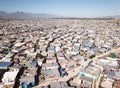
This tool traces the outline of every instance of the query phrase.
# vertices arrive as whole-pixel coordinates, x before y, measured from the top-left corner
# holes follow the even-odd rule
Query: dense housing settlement
[[[4,19],[0,19],[0,88],[26,88],[30,87],[37,88],[120,88],[120,23],[119,19],[46,19],[36,20]]]

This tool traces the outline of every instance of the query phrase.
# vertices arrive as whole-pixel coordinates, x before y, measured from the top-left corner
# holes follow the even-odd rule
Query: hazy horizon
[[[22,12],[39,13],[43,13],[57,15],[61,16],[78,17],[96,17],[109,16],[120,15],[120,7],[119,3],[120,5],[120,0],[0,0],[0,11],[13,12],[18,12],[16,11]]]

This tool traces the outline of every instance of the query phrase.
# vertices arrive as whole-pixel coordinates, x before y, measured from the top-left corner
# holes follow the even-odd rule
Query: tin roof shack
[[[100,69],[96,67],[87,67],[87,68],[84,68],[84,69],[82,68],[82,69],[80,69],[80,77],[85,78],[84,80],[86,81],[87,78],[88,78],[88,82],[90,82],[93,83],[94,81],[98,80],[98,78],[100,74]],[[92,80],[92,81],[89,81]],[[86,78],[85,77],[86,77]],[[81,79],[80,79],[81,80]],[[83,80],[83,79],[82,80]],[[90,80],[89,80],[90,79]]]
[[[9,62],[13,59],[8,57],[7,57],[3,57],[0,61],[1,62]]]
[[[25,43],[15,43],[17,44],[13,44],[15,45],[13,46],[11,51],[14,53],[18,53],[22,51],[27,49],[27,46],[26,48]]]
[[[45,79],[51,78],[60,77],[60,73],[58,69],[60,68],[58,64],[59,63],[46,63],[42,64],[42,72],[41,72]]]
[[[19,71],[19,69],[15,68],[10,68],[10,70],[4,73],[2,80],[2,81],[4,88],[13,88],[14,86],[16,77]]]
[[[72,61],[69,61],[65,59],[66,60],[63,60],[59,61],[59,63],[62,68],[66,68],[66,70],[70,69],[76,66],[77,65],[76,62]]]
[[[47,48],[48,56],[55,56],[55,48],[53,47],[49,47]]]
[[[80,64],[81,61],[85,61],[86,58],[85,57],[80,55],[76,55],[75,57],[74,55],[72,59],[78,64]]]
[[[37,68],[35,63],[34,65],[33,61],[31,64],[28,65],[30,66],[24,67],[24,71],[20,79],[20,83],[23,88],[26,87],[31,87],[35,85],[36,85],[35,77],[37,73]]]
[[[57,54],[57,58],[59,61],[64,60],[65,60],[65,57],[63,53],[62,52],[58,52]]]
[[[15,54],[11,52],[10,52],[4,57],[7,58],[12,58]]]
[[[109,65],[105,65],[103,69],[103,76],[108,78],[111,79],[120,79],[120,73],[117,67],[115,66],[117,65],[112,64],[114,65],[107,64]],[[116,63],[116,62],[115,61],[115,63]]]
[[[85,88],[83,87],[88,88],[92,88],[92,85],[94,80],[92,78],[82,75],[80,77],[80,87]]]
[[[115,79],[120,80],[120,71],[115,71]]]
[[[53,63],[57,62],[56,59],[56,57],[49,56],[47,57],[46,58],[46,63]]]
[[[96,63],[99,65],[105,68],[108,67],[117,68],[118,64],[117,65],[117,60],[118,59],[114,58],[107,57],[105,58],[98,59],[100,60]]]
[[[72,61],[68,61],[66,64],[66,69],[69,69],[76,66],[76,62]]]
[[[9,50],[12,46],[12,45],[8,40],[7,44],[6,42],[2,43],[2,44],[1,48],[5,50]]]
[[[22,51],[27,49],[27,47],[23,46],[19,47],[14,47],[12,50],[13,53],[18,53]]]
[[[17,43],[13,46],[16,47],[20,47],[26,44],[24,43]]]
[[[63,81],[59,81],[61,82],[53,82],[50,84],[50,88],[74,88],[76,87],[72,87],[68,86],[67,82]]]
[[[14,62],[0,62],[0,69],[2,69],[7,70],[9,66],[10,67],[13,63]]]
[[[53,41],[52,46],[55,47],[55,51],[57,52],[61,51],[61,43],[58,41],[55,42],[54,43]]]
[[[11,44],[7,43],[3,43],[1,47],[2,51],[1,49],[1,54],[6,55],[10,52]]]
[[[35,80],[34,76],[26,76],[20,79],[21,85],[22,88],[26,88],[30,87],[35,86]]]
[[[117,59],[118,58],[105,57],[110,61],[109,65],[116,67],[118,66]]]
[[[110,79],[114,79],[115,75],[115,71],[109,68],[107,69],[108,68],[104,69],[103,74],[104,76]]]
[[[79,51],[80,47],[80,43],[74,43],[73,47],[73,51]]]
[[[55,63],[43,63],[42,65],[42,69],[48,69],[57,68],[58,69],[60,67],[57,62],[53,62]]]
[[[21,59],[20,64],[24,66],[24,67],[28,67],[32,65],[32,66],[36,66],[37,65],[37,61],[33,58],[24,57],[26,58],[22,58],[22,61]]]
[[[106,88],[113,88],[114,79],[113,81],[113,79],[105,78],[104,79],[101,83],[101,87]]]
[[[28,58],[29,57],[35,58],[37,54],[37,52],[30,52],[26,53]]]

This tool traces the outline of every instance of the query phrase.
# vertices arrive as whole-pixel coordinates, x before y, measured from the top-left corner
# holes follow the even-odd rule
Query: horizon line
[[[16,12],[20,13],[24,13],[35,14],[44,14],[49,15],[58,16],[59,19],[59,17],[64,18],[74,18],[72,19],[77,18],[117,18],[114,16],[120,16],[120,15],[116,14],[117,15],[113,15],[101,16],[92,16],[88,17],[90,16],[85,17],[81,16],[65,16],[52,13],[45,13],[41,12],[43,13],[39,12],[35,12],[23,11],[10,11],[0,10],[0,12],[4,12],[9,14],[12,13],[18,13]]]

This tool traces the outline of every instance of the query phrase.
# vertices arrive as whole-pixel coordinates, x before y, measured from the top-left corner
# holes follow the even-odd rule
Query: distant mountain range
[[[17,11],[19,12],[15,12],[9,13],[4,11],[0,11],[0,18],[4,18],[15,19],[36,19],[49,18],[71,18],[73,17],[60,16],[51,14],[39,13],[33,13],[25,12],[21,12]],[[120,18],[120,15],[115,15],[117,16],[111,16],[97,17],[100,18]],[[76,18],[78,18],[77,16]],[[75,18],[75,17],[74,16],[74,18]]]
[[[54,15],[50,14],[40,13],[36,13],[22,12],[17,12],[9,13],[4,11],[0,11],[0,16],[1,18],[5,18],[18,19],[36,19],[49,18],[63,18],[63,16]]]

